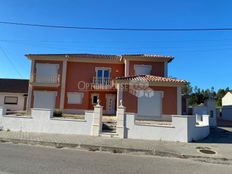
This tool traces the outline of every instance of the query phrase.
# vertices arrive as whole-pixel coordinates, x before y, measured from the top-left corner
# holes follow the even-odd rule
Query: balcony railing
[[[112,88],[112,86],[111,79],[109,78],[103,78],[93,77],[93,87],[96,89],[108,89]]]
[[[109,78],[100,78],[94,77],[93,79],[93,83],[97,85],[111,85],[111,79]]]
[[[35,85],[45,86],[50,85],[59,85],[60,83],[60,75],[53,75],[41,76],[37,76],[36,74],[32,74],[34,75],[31,75],[30,82],[31,83]]]

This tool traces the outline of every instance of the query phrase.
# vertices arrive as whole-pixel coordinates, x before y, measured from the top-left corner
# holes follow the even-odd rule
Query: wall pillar
[[[91,135],[95,136],[99,136],[101,132],[102,128],[102,120],[103,106],[100,105],[100,102],[98,98],[98,103],[95,107],[94,105],[94,112],[92,126],[92,130]]]
[[[120,104],[120,100],[123,100],[123,89],[122,85],[118,83],[117,85],[116,83],[117,95],[117,108]]]
[[[117,113],[116,117],[117,115],[117,120],[116,133],[117,133],[119,138],[124,138],[125,136],[124,129],[125,131],[125,108],[122,103],[122,100],[120,100],[120,104],[117,109]]]
[[[62,72],[61,79],[62,77],[61,86],[61,93],[60,97],[61,95],[60,100],[60,109],[63,110],[64,108],[65,93],[66,79],[67,65],[67,60],[64,60],[63,63]]]
[[[129,76],[129,61],[130,60],[126,59],[124,61],[124,67],[125,65],[124,70],[125,70],[124,75],[125,77]]]
[[[32,91],[32,86],[33,85],[29,84],[35,80],[34,68],[35,70],[35,60],[32,60],[31,63],[30,79],[29,83],[28,92],[27,105],[26,109],[27,107],[27,111],[29,111],[31,107],[31,104],[32,94],[33,96]]]
[[[164,77],[168,77],[168,62],[164,62]]]
[[[0,106],[0,116],[6,115],[6,108],[4,106]]]
[[[181,91],[181,87],[177,87],[177,115],[182,115],[182,100]]]

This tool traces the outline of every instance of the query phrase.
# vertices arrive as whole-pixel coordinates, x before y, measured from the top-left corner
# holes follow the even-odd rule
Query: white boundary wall
[[[125,137],[135,139],[159,140],[172,141],[189,142],[199,140],[204,138],[208,136],[209,134],[209,116],[207,115],[203,115],[203,121],[198,123],[198,125],[196,125],[196,120],[195,116],[172,116],[172,123],[170,126],[152,125],[148,125],[136,124],[135,121],[135,114],[127,113],[125,117]]]
[[[3,130],[19,131],[26,132],[50,133],[65,134],[74,134],[87,135],[91,135],[93,134],[92,129],[92,124],[94,116],[94,112],[88,111],[85,112],[85,119],[79,119],[81,120],[76,119],[72,119],[56,118],[52,117],[53,111],[48,109],[32,109],[32,111],[31,116],[23,116],[5,115],[5,109],[4,109],[0,107],[0,125]]]
[[[199,105],[193,106],[192,110],[192,114],[195,115],[200,115],[200,116],[204,115],[210,115],[209,122],[209,125],[212,127],[216,127],[217,125],[217,118],[216,114],[217,114],[215,105],[215,101],[213,100],[207,100],[204,105]],[[211,116],[210,114],[211,110],[213,112],[213,116],[212,114]]]
[[[18,131],[27,132],[48,133],[63,134],[69,134],[88,135],[99,136],[101,132],[101,126],[102,106],[95,106],[94,111],[85,111],[85,119],[72,119],[56,118],[52,117],[53,111],[49,109],[32,109],[31,116],[23,117],[11,115],[5,115],[5,109],[0,106],[0,127],[4,130]],[[203,115],[201,121],[196,124],[196,116],[172,116],[172,124],[169,126],[153,125],[135,124],[135,114],[131,113],[125,113],[125,108],[122,106],[118,107],[117,116],[118,125],[117,126],[117,132],[120,138],[142,139],[153,140],[159,140],[174,141],[187,142],[199,140],[204,138],[208,136],[209,132],[209,115]]]

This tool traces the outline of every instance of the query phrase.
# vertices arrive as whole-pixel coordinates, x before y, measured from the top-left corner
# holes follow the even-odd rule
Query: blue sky
[[[29,53],[94,53],[117,54],[142,53],[153,54],[170,55],[175,57],[174,61],[169,65],[169,75],[181,79],[185,79],[191,82],[193,86],[197,85],[198,87],[205,88],[215,87],[215,89],[228,87],[232,88],[232,67],[231,63],[232,55],[232,31],[188,32],[143,32],[121,31],[100,31],[59,29],[43,28],[3,25],[0,24],[0,78],[29,78],[30,66],[30,61],[23,56]],[[93,27],[113,27],[136,28],[203,28],[232,27],[231,21],[232,17],[232,1],[228,0],[130,0],[48,0],[44,1],[38,0],[0,0],[0,21],[4,21],[58,25],[84,26]]]

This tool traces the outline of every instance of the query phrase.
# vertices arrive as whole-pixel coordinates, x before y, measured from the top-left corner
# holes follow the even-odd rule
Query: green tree
[[[190,95],[189,100],[189,105],[191,105],[191,106],[196,104],[200,104],[204,102],[205,98],[204,95],[204,91],[199,88],[196,86],[195,86],[193,90],[193,93]]]
[[[199,89],[201,88],[197,87],[198,86],[192,87],[190,83],[187,83],[182,89],[182,93],[183,95],[187,95],[189,98],[189,105],[192,106],[192,105],[204,103],[205,100],[210,99],[215,99],[216,101],[217,106],[222,106],[222,99],[225,95],[226,93],[230,91],[230,88],[228,87],[225,89],[219,89],[216,93],[213,86],[209,89]]]
[[[225,88],[227,89],[219,89],[216,95],[216,102],[217,106],[222,106],[222,99],[225,95],[226,93],[230,91],[229,87]]]
[[[193,90],[190,83],[188,83],[183,87],[182,88],[182,94],[185,95],[189,95],[187,96],[191,95]]]

